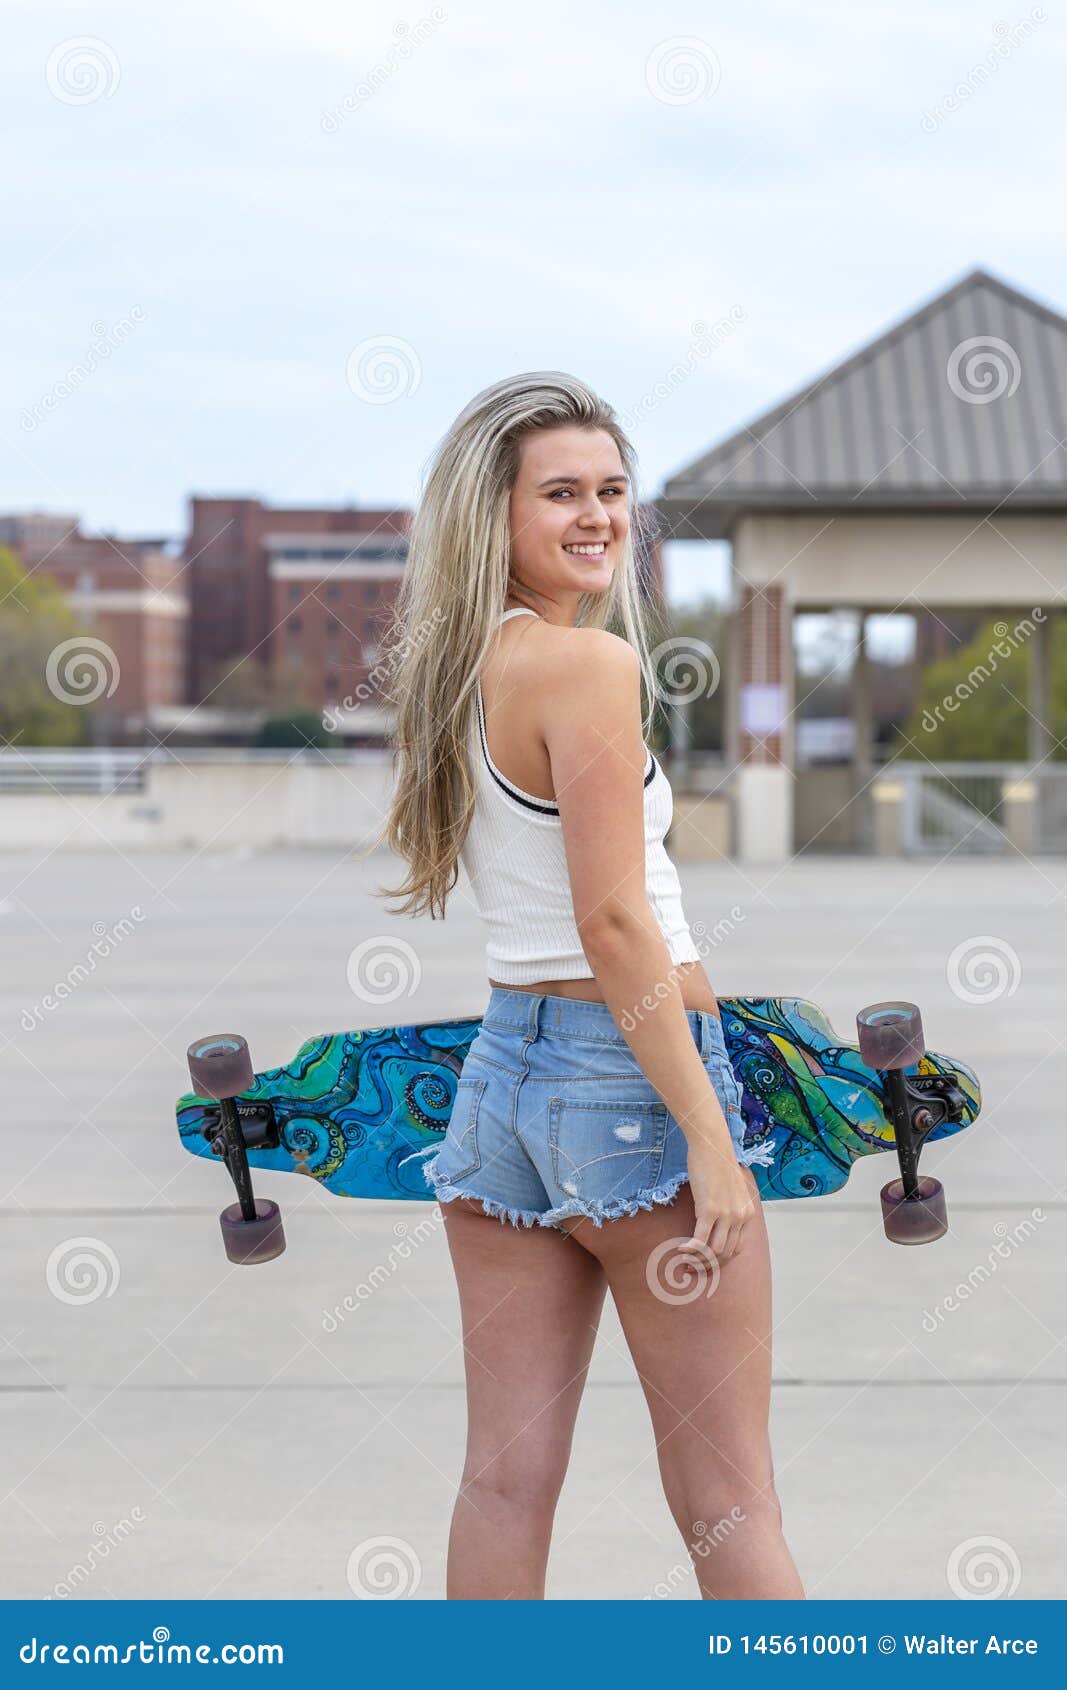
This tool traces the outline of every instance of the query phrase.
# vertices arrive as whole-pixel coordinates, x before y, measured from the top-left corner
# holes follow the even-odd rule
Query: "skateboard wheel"
[[[904,1245],[916,1245],[932,1242],[947,1232],[947,1215],[944,1189],[941,1182],[931,1176],[919,1176],[918,1195],[910,1199],[905,1199],[901,1179],[893,1180],[882,1188],[881,1199],[885,1235],[892,1242]]]
[[[234,1097],[249,1089],[255,1081],[247,1042],[240,1035],[224,1034],[197,1039],[189,1048],[187,1058],[192,1085],[197,1095],[217,1100]]]
[[[880,1071],[904,1068],[921,1060],[925,1053],[925,1041],[920,1011],[916,1005],[907,1002],[891,1001],[868,1006],[857,1015],[858,1042],[861,1058],[867,1067]]]
[[[232,1263],[253,1265],[272,1260],[284,1252],[286,1243],[279,1206],[270,1199],[255,1198],[256,1218],[250,1221],[244,1219],[239,1202],[221,1211],[220,1222],[226,1255]]]

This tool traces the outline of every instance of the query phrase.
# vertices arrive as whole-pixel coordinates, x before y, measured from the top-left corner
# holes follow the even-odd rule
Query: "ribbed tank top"
[[[481,918],[487,930],[486,958],[488,977],[507,985],[531,985],[539,981],[593,978],[575,922],[561,821],[556,803],[522,791],[495,766],[489,752],[480,682],[471,751],[477,789],[474,813],[460,856]],[[672,964],[701,960],[684,915],[678,873],[663,844],[674,814],[670,783],[650,750],[646,762],[644,796],[646,895],[668,946]],[[522,614],[538,614],[524,606],[506,611],[500,621]]]

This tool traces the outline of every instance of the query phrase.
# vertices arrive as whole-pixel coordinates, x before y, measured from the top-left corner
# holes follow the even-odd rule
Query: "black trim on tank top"
[[[491,759],[487,742],[480,680],[477,684],[477,707],[480,738],[485,764],[495,783],[511,798],[525,808],[537,814],[560,816],[558,807],[553,801],[540,799],[513,786],[497,769]],[[655,777],[658,767],[656,757],[649,750],[650,766],[643,780],[643,787],[647,788]]]

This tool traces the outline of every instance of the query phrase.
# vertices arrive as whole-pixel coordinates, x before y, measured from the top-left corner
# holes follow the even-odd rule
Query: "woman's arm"
[[[741,1171],[723,1111],[693,1039],[667,944],[647,901],[645,876],[644,781],[646,750],[641,732],[639,659],[629,644],[600,629],[563,629],[546,655],[544,687],[538,698],[538,718],[549,758],[567,857],[575,919],[587,959],[605,999],[643,1072],[678,1122],[689,1142],[689,1174],[698,1216],[693,1242],[727,1258],[738,1246],[741,1227],[754,1209],[750,1187]]]

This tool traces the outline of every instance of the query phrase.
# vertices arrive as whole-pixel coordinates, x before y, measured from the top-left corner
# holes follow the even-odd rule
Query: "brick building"
[[[192,701],[209,700],[216,689],[224,697],[225,677],[250,657],[268,679],[279,709],[298,703],[310,708],[335,711],[346,696],[354,695],[377,661],[379,638],[387,623],[405,569],[410,512],[397,509],[273,508],[254,498],[192,498],[185,556],[192,604],[190,663]],[[373,737],[388,732],[389,719],[368,705],[349,717],[347,732],[358,725]],[[652,551],[649,568],[653,596],[663,595],[662,561],[658,545]]]
[[[181,559],[157,539],[123,540],[111,535],[87,536],[80,531],[79,518],[34,512],[0,516],[0,544],[15,553],[26,572],[45,574],[57,583],[75,614],[78,634],[103,643],[112,655],[103,659],[117,681],[92,707],[100,736],[138,737],[151,729],[156,712],[172,710],[187,697],[188,608]]]

